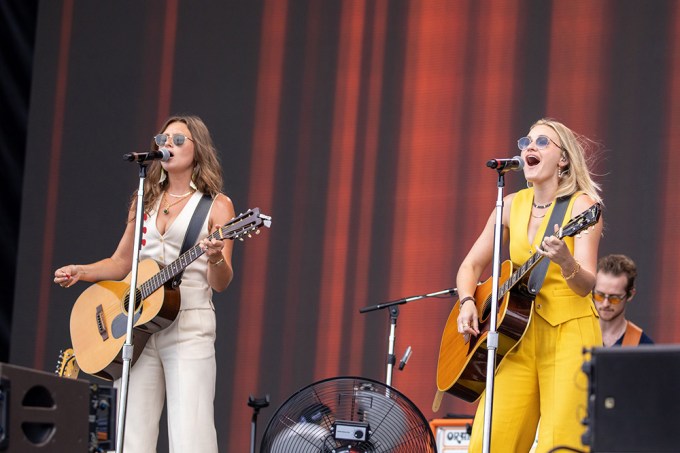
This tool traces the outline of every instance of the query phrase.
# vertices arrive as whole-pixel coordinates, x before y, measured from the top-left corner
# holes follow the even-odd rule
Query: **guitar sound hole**
[[[486,299],[485,299],[479,322],[481,323],[486,322],[486,321],[489,317],[491,312],[491,299],[490,297]]]
[[[482,323],[487,321],[491,314],[491,296],[489,296],[484,302],[483,308],[481,312],[479,322]],[[505,298],[500,298],[497,308],[497,313],[501,313],[501,308]]]
[[[138,310],[141,305],[142,301],[142,297],[141,292],[138,288],[136,291],[135,306],[135,312]],[[125,295],[124,304],[124,312],[126,315],[129,311],[129,293]]]

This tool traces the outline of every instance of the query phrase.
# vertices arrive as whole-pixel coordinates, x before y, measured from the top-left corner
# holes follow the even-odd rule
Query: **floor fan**
[[[298,391],[283,404],[272,417],[263,435],[260,452],[265,453],[323,453],[436,452],[435,439],[424,416],[411,401],[395,389],[373,380],[356,377],[336,377],[314,383]]]

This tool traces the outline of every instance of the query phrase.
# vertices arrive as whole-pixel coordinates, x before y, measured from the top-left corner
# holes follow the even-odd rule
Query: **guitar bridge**
[[[103,341],[107,340],[109,336],[105,325],[103,312],[102,305],[98,305],[96,309],[96,320],[98,331]]]

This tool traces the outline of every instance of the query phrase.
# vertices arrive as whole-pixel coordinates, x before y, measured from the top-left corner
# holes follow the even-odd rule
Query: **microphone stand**
[[[118,427],[116,438],[116,453],[122,453],[123,449],[129,380],[129,376],[134,347],[133,342],[133,328],[137,306],[137,282],[138,274],[139,254],[141,246],[141,237],[143,225],[143,211],[144,183],[146,176],[146,162],[139,162],[139,183],[136,208],[134,245],[130,286],[127,309],[128,313],[127,322],[126,340],[122,348],[122,356],[123,364],[119,402]],[[140,308],[143,301],[140,298]]]
[[[497,168],[498,174],[496,212],[494,235],[493,256],[492,282],[491,312],[487,340],[487,352],[486,391],[484,417],[483,446],[483,453],[490,453],[491,429],[496,356],[496,350],[498,346],[497,318],[501,252],[502,236],[503,232],[502,227],[502,217],[504,201],[503,199],[504,173],[511,168]]]
[[[256,437],[257,417],[261,408],[269,407],[270,399],[269,393],[262,398],[257,398],[250,395],[248,401],[248,406],[253,408],[253,414],[251,420],[251,434],[250,453],[255,453],[256,441]]]
[[[457,289],[453,288],[422,295],[408,297],[375,305],[364,307],[359,310],[360,313],[365,313],[382,309],[389,308],[390,320],[390,330],[388,340],[388,351],[386,377],[386,386],[391,387],[393,368],[396,362],[396,357],[394,354],[395,336],[397,320],[399,313],[398,305],[405,304],[417,300],[430,297],[447,296],[457,296]]]

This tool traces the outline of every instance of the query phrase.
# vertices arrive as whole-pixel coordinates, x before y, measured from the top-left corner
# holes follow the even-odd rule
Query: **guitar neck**
[[[170,280],[174,278],[186,269],[186,267],[200,257],[204,252],[199,245],[195,245],[180,256],[179,258],[168,265],[140,286],[140,290],[142,295],[142,299],[146,298]],[[208,237],[210,238],[214,237],[214,234]]]
[[[207,236],[207,239],[226,240],[232,240],[236,238],[243,240],[242,236],[256,230],[262,225],[269,227],[271,223],[271,217],[261,214],[258,208],[254,208],[236,218]],[[205,253],[198,244],[185,252],[177,259],[165,267],[159,272],[141,285],[140,288],[142,299],[144,299],[157,290],[167,282],[183,272],[186,267]]]
[[[539,253],[535,253],[519,268],[507,279],[499,289],[499,300],[503,298],[506,293],[520,281],[524,279],[527,274],[545,257]]]

